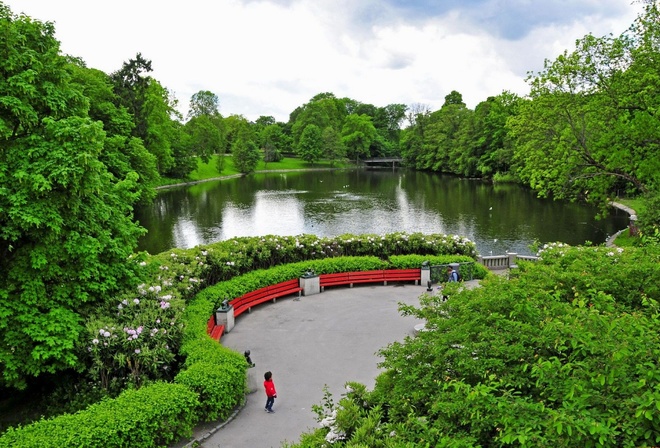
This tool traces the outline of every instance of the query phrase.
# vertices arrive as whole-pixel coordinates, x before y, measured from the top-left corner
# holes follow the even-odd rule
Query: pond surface
[[[161,190],[152,204],[136,208],[136,218],[149,232],[139,241],[139,249],[154,254],[176,247],[187,248],[240,236],[285,235],[314,234],[322,237],[346,234],[413,232],[457,234],[474,240],[481,255],[503,254],[507,251],[532,255],[531,244],[559,241],[575,245],[591,242],[598,245],[628,224],[628,214],[613,209],[611,215],[603,220],[595,220],[596,210],[588,206],[536,198],[534,192],[515,184],[492,184],[437,174],[402,170],[344,170],[269,173]]]

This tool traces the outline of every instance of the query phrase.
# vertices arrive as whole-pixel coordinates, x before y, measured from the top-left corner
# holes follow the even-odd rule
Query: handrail
[[[516,253],[508,253],[504,255],[484,256],[478,256],[476,261],[491,270],[498,270],[516,268],[518,260],[529,261],[537,261],[539,257],[528,255],[519,255]]]

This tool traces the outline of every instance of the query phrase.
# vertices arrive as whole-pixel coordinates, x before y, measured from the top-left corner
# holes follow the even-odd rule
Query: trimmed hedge
[[[64,415],[48,420],[43,420],[23,427],[9,428],[0,439],[0,448],[47,448],[82,447],[89,448],[138,447],[145,448],[166,446],[181,437],[189,436],[197,420],[198,394],[183,385],[164,383],[155,383],[136,390],[127,390],[115,399],[103,400],[78,413]]]
[[[208,421],[227,418],[231,413],[243,400],[246,390],[246,371],[248,366],[243,355],[221,345],[206,334],[205,323],[201,328],[197,327],[196,337],[191,335],[183,346],[181,351],[186,357],[185,369],[180,372],[175,378],[175,382],[185,385],[200,395],[200,405],[198,412],[201,420]],[[205,315],[207,320],[213,309]]]

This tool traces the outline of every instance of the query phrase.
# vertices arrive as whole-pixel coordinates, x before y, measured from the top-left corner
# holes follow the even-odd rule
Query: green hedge
[[[48,420],[43,420],[23,427],[11,428],[0,438],[0,448],[47,448],[82,447],[89,448],[138,447],[145,448],[166,446],[181,437],[189,436],[197,420],[198,394],[183,385],[164,383],[155,383],[136,390],[127,390],[115,399],[103,400],[78,413],[64,415]]]
[[[107,399],[75,414],[69,414],[31,424],[24,427],[11,428],[0,437],[0,447],[123,447],[130,446],[149,447],[164,446],[176,439],[189,434],[199,419],[212,420],[228,417],[244,398],[247,363],[242,355],[220,345],[206,334],[206,322],[223,300],[233,298],[262,287],[299,277],[311,269],[317,274],[393,268],[419,267],[423,261],[439,264],[474,260],[468,255],[437,256],[428,253],[451,247],[459,252],[472,250],[472,243],[459,239],[425,237],[421,235],[358,238],[346,235],[343,240],[323,243],[312,237],[290,242],[294,248],[285,256],[261,245],[259,237],[235,242],[243,251],[238,264],[228,264],[226,257],[237,257],[230,251],[207,251],[200,248],[172,251],[153,258],[149,264],[136,257],[136,262],[144,263],[153,278],[163,282],[163,292],[178,292],[187,302],[182,319],[185,324],[180,352],[187,359],[173,383],[154,383],[137,390],[128,390],[115,399]],[[347,256],[315,259],[273,266],[269,269],[251,271],[239,277],[237,275],[250,264],[249,258],[253,256],[262,262],[282,262],[287,258],[313,257],[322,244],[324,252],[341,252],[366,253],[375,249],[379,256]],[[191,295],[193,291],[205,286],[202,276],[208,268],[206,255],[219,261],[210,268],[216,278],[233,277]],[[403,237],[411,247],[418,247],[426,255],[393,255],[405,250],[396,241]],[[220,273],[222,264],[228,267]],[[165,280],[172,286],[167,290]],[[389,254],[389,262],[382,258]],[[283,242],[274,239],[271,244]]]

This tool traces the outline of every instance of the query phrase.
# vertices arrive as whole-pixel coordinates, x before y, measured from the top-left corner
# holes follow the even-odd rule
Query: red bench
[[[321,291],[327,286],[349,285],[350,288],[356,283],[375,283],[382,282],[386,286],[388,281],[414,281],[416,285],[421,279],[421,273],[420,269],[389,269],[387,270],[377,270],[337,273],[319,275],[319,280]]]
[[[282,282],[252,291],[232,300],[229,302],[234,308],[234,316],[236,317],[246,311],[250,312],[252,307],[261,303],[271,300],[275,302],[277,298],[297,293],[299,298],[302,290],[298,279],[293,279],[288,281]]]
[[[394,281],[398,282],[407,281],[413,281],[416,286],[421,280],[421,270],[418,268],[413,268],[411,269],[392,269],[384,270],[385,284],[387,284],[387,281]]]
[[[221,338],[224,333],[225,326],[223,325],[216,325],[213,329],[210,335],[214,340],[220,341]]]
[[[324,291],[325,286],[330,286],[345,285],[350,283],[349,276],[349,272],[343,273],[319,274],[319,282],[321,291]]]
[[[224,325],[216,325],[215,317],[212,315],[207,323],[207,334],[211,336],[215,340],[220,341],[220,339],[224,333],[224,329],[225,329]]]

